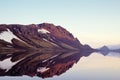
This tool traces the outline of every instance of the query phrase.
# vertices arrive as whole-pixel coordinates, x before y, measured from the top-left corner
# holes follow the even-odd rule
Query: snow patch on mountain
[[[37,70],[37,72],[43,73],[44,72],[45,72],[51,68],[41,67],[39,67]]]
[[[38,32],[43,33],[41,34],[51,33],[47,30],[42,28],[43,29],[38,29]]]
[[[1,39],[8,42],[13,43],[10,41],[14,38],[20,40],[17,36],[15,36],[8,28],[7,31],[2,32],[0,35],[0,39]]]
[[[7,58],[9,59],[6,59],[2,61],[0,61],[0,68],[2,69],[6,69],[6,72],[11,69],[14,65],[18,63],[20,61],[13,62],[12,63],[11,58]]]

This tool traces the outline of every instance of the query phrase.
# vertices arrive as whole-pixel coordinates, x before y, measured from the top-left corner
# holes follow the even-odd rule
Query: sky
[[[79,39],[82,44],[88,44],[92,47],[100,47],[104,45],[113,45],[120,44],[120,0],[0,0],[0,24],[33,24],[31,23],[37,24],[46,22],[48,23],[52,23],[56,25],[59,25],[65,28],[73,34],[73,35]]]

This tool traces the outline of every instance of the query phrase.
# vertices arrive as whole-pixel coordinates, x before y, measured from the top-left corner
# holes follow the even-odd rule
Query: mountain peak
[[[108,47],[104,45],[104,46],[99,49],[103,50],[109,50],[109,48]]]

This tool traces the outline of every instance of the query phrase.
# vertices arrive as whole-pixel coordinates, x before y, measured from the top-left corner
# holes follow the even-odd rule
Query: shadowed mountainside
[[[63,49],[62,50],[70,49],[68,50],[83,50],[84,48],[84,46],[80,43],[78,39],[73,37],[74,36],[65,29],[59,26],[56,26],[52,24],[44,23],[43,24],[39,24],[37,25],[33,24],[29,25],[17,25],[19,24],[13,25],[0,25],[0,49],[1,53],[6,54],[7,54],[6,50],[7,51],[9,51],[8,53],[15,53],[11,51],[13,51],[17,52],[21,51],[32,50],[41,50],[46,49],[44,50],[48,49],[48,50],[52,49],[57,50],[57,49],[59,50]]]

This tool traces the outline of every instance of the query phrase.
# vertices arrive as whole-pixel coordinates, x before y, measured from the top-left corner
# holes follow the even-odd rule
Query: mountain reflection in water
[[[75,51],[69,52],[60,52],[46,51],[41,53],[39,52],[30,52],[20,53],[16,53],[12,55],[6,56],[0,58],[1,62],[0,60],[0,75],[3,76],[20,76],[24,75],[31,76],[31,77],[36,76],[44,78],[53,77],[55,75],[60,75],[68,70],[75,64],[73,63],[77,63],[83,56],[86,57],[92,54],[92,52],[91,51],[85,52],[79,52]],[[105,56],[109,55],[110,54],[108,53],[98,53],[101,54]],[[11,61],[11,64],[9,64],[8,65],[7,60]],[[3,66],[5,65],[7,66],[3,68],[2,66]],[[110,53],[111,56],[113,54],[111,53]],[[115,57],[115,52],[114,55]],[[119,54],[118,52],[117,55]],[[5,61],[6,59],[6,63]]]
[[[12,55],[6,56],[2,56],[1,54],[0,63],[1,61],[0,68],[1,68],[0,71],[0,75],[3,76],[20,76],[25,75],[32,76],[36,76],[36,75],[43,78],[55,76],[53,75],[59,75],[65,72],[70,68],[72,67],[74,63],[77,63],[82,56],[87,56],[91,53],[83,53],[82,51],[82,53],[74,51],[72,52],[61,52],[45,51],[44,53],[39,52],[35,51],[37,52],[28,52],[20,53],[16,53]],[[5,70],[4,63],[7,66]],[[8,64],[6,63],[9,62]],[[10,63],[12,64],[9,64]]]

